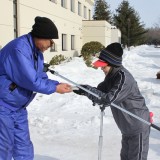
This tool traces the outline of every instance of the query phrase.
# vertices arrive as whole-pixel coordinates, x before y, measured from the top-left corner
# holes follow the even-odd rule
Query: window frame
[[[75,50],[75,35],[71,35],[71,50]]]
[[[63,8],[67,8],[67,0],[61,0],[61,5]]]
[[[81,16],[82,14],[82,3],[78,1],[78,15]]]
[[[67,34],[62,34],[62,51],[67,51]]]

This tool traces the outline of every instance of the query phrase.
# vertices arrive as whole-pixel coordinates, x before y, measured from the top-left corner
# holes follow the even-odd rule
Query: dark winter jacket
[[[0,51],[0,105],[4,105],[9,108],[13,110],[16,110],[20,108],[25,106],[27,104],[32,100],[34,96],[33,92],[37,92],[46,94],[50,94],[56,91],[56,85],[60,83],[59,82],[52,80],[48,79],[48,78],[45,72],[43,72],[43,65],[44,61],[43,54],[36,48],[31,35],[27,34],[20,37],[14,40],[9,43],[3,48]]]
[[[145,100],[141,94],[138,88],[137,83],[133,77],[129,72],[129,71],[122,66],[121,67],[115,68],[105,77],[104,81],[99,84],[97,88],[98,89],[87,86],[89,90],[101,96],[109,98],[110,102],[116,104],[121,107],[136,115],[149,122],[149,111],[147,107],[146,108]],[[122,133],[122,134],[129,135],[136,134],[141,132],[145,130],[148,126],[142,122],[112,106],[111,107],[114,119]],[[96,101],[97,98],[87,93],[86,94],[91,100]]]

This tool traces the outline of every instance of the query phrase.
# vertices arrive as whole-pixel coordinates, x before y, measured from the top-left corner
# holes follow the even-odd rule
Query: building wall
[[[58,54],[62,54],[66,56],[72,56],[80,54],[80,51],[82,47],[82,20],[87,19],[91,19],[92,15],[89,16],[89,9],[91,14],[92,13],[92,9],[94,4],[94,0],[74,0],[74,10],[72,13],[71,9],[71,5],[70,0],[65,0],[66,4],[65,8],[61,6],[61,0],[55,0],[56,3],[53,2],[49,0],[17,0],[18,6],[18,36],[20,36],[29,32],[32,30],[32,26],[34,23],[34,18],[37,16],[47,17],[51,19],[56,25],[58,29],[59,33],[59,38],[58,40],[54,40],[56,45],[55,46],[56,51],[52,52],[49,51],[51,50],[47,50],[44,55],[45,60],[48,61],[54,56]],[[13,15],[13,0],[1,0],[0,3],[0,19],[2,20],[0,24],[0,34],[1,32],[0,41],[0,45],[4,46],[5,44],[14,38]],[[66,42],[66,50],[62,50],[62,34],[66,34],[67,41]],[[74,49],[71,49],[71,35],[75,35],[75,45]],[[78,2],[81,3],[81,15],[78,15]],[[84,16],[84,5],[86,8],[86,16]],[[8,12],[6,12],[6,7],[7,9]],[[5,19],[4,17],[5,14]],[[6,38],[1,38],[4,37]]]
[[[88,42],[93,41],[97,41],[104,45],[105,46],[106,46],[111,43],[111,24],[110,24],[106,21],[105,20],[97,21],[98,20],[94,21],[95,20],[91,21],[84,20],[83,23],[82,27],[83,29],[83,45]]]
[[[45,61],[50,61],[53,56],[60,54],[64,55],[66,57],[76,56],[80,54],[82,46],[87,42],[94,41],[98,41],[106,46],[120,37],[120,33],[117,29],[117,32],[111,31],[111,25],[106,21],[96,21],[92,20],[92,11],[94,3],[94,0],[73,0],[73,11],[71,11],[71,0],[63,0],[66,5],[62,7],[61,4],[61,0],[0,0],[0,47],[6,45],[10,41],[15,38],[15,20],[14,16],[15,11],[13,8],[13,1],[17,2],[17,21],[18,26],[17,30],[18,32],[18,36],[29,33],[32,29],[32,25],[34,24],[34,20],[36,16],[48,17],[54,22],[58,29],[59,35],[59,39],[55,40],[54,39],[55,45],[54,51],[49,49],[45,51],[44,55]],[[62,34],[66,35],[66,48],[62,50]],[[71,48],[71,36],[74,37],[74,48]],[[80,16],[78,10],[79,9],[78,4],[81,4]]]
[[[0,48],[4,46],[8,41],[14,38],[14,33],[13,18],[13,1],[9,0],[0,0]]]

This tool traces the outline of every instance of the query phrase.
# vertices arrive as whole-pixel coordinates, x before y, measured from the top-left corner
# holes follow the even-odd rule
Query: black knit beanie
[[[49,19],[45,17],[41,17],[37,16],[39,17],[35,17],[35,23],[32,27],[32,29],[31,33],[33,37],[41,38],[46,39],[58,39],[58,32],[57,28],[53,22]]]
[[[109,45],[103,50],[100,52],[99,59],[100,59],[108,63],[112,66],[117,66],[117,67],[122,65],[122,60],[123,50],[121,46],[121,44],[116,42],[117,43],[113,43]]]

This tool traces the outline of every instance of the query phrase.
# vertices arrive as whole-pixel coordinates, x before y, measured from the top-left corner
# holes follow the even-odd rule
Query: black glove
[[[49,67],[50,65],[46,63],[42,64],[44,65],[43,72],[45,72],[49,71]]]
[[[82,90],[84,89],[79,88],[77,89],[73,89],[73,92],[79,95],[85,95],[86,91]],[[81,85],[79,86],[83,86],[82,87],[87,89],[87,85]]]
[[[111,103],[108,97],[108,96],[104,97],[100,98],[102,99],[97,99],[97,98],[93,100],[92,99],[93,105],[94,107],[96,104],[101,105],[105,105],[105,107],[110,106]]]
[[[102,96],[101,101],[100,103],[106,106],[110,106],[111,103],[108,96],[104,97],[103,98]]]

